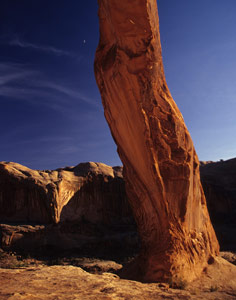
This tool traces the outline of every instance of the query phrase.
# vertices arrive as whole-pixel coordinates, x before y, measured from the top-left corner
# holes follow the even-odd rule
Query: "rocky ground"
[[[236,267],[232,264],[221,258],[219,258],[205,270],[202,276],[199,280],[189,284],[183,281],[175,282],[171,282],[168,284],[145,284],[138,282],[121,279],[117,274],[123,265],[112,261],[83,257],[59,258],[55,258],[54,261],[45,259],[41,260],[30,257],[23,257],[13,253],[9,253],[0,251],[0,300],[56,300],[99,299],[103,300],[130,299],[140,300],[147,299],[172,299],[174,300],[181,299],[185,300],[190,299],[231,300],[236,299]],[[236,254],[228,252],[223,252],[222,256],[235,264],[236,262]]]

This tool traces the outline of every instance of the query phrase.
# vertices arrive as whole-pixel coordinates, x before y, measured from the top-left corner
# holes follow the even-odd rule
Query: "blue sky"
[[[76,0],[67,1],[63,0],[2,0],[0,6],[0,161],[14,161],[36,169],[52,169],[64,166],[75,165],[83,161],[96,161],[114,165],[121,165],[115,146],[104,118],[100,97],[93,74],[93,63],[95,50],[98,43],[98,32],[97,5],[95,0],[80,1]],[[182,0],[158,0],[161,37],[166,78],[172,95],[180,109],[193,139],[200,160],[216,160],[236,157],[236,124],[235,120],[236,104],[236,20],[235,16],[236,0],[200,0],[196,1]]]

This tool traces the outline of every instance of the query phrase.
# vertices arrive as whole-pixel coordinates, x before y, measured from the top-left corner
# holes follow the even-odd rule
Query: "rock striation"
[[[132,218],[125,194],[125,190],[124,183],[122,179],[122,167],[111,167],[104,164],[91,162],[87,163],[81,163],[74,167],[61,168],[56,170],[39,171],[30,169],[17,163],[8,162],[0,162],[0,223],[9,222],[27,224],[27,223],[46,224],[73,221],[78,222],[82,220],[97,224],[102,224],[127,223],[132,222]]]
[[[98,0],[99,5],[100,39],[95,58],[95,75],[102,99],[105,115],[118,149],[119,154],[124,166],[124,176],[126,183],[126,189],[142,242],[142,249],[138,258],[127,270],[126,275],[146,282],[165,281],[178,277],[189,281],[199,276],[202,271],[211,263],[219,252],[219,246],[209,218],[206,201],[200,181],[199,168],[199,162],[189,133],[179,110],[171,96],[166,83],[163,67],[156,0],[123,1],[113,0]]]
[[[74,249],[84,252],[88,249],[96,248],[96,253],[92,253],[93,257],[100,252],[102,256],[105,249],[111,253],[123,251],[125,256],[130,252],[135,253],[139,247],[138,237],[125,191],[123,176],[123,167],[112,168],[103,164],[93,163],[84,163],[74,167],[61,168],[55,171],[35,171],[15,163],[0,163],[0,192],[1,198],[0,215],[0,223],[11,223],[9,224],[0,224],[0,247],[5,249],[30,251],[34,253],[38,250],[46,252],[48,248],[61,252]],[[236,251],[236,184],[235,180],[236,170],[236,158],[225,161],[215,162],[201,162],[200,173],[210,215],[222,250],[227,251]],[[54,226],[53,216],[56,215],[48,204],[44,205],[45,198],[47,203],[58,201],[59,198],[53,198],[53,193],[47,196],[46,187],[49,181],[41,181],[41,186],[34,174],[51,174],[55,172],[63,173],[61,171],[76,173],[83,183],[75,197],[71,198],[63,208],[58,225]],[[77,189],[75,180],[73,184],[67,186],[67,195],[71,194],[70,187]],[[28,171],[28,176],[21,174],[24,170]],[[114,178],[111,171],[115,169]],[[3,171],[8,165],[8,171]],[[19,174],[23,177],[20,181]]]
[[[122,172],[122,167],[111,167],[104,164],[91,162],[78,164],[77,166],[43,171],[32,170],[17,163],[0,162],[0,248],[6,250],[17,251],[34,255],[54,255],[68,251],[74,251],[83,255],[99,256],[120,255],[132,255],[139,246],[136,228],[126,196]]]

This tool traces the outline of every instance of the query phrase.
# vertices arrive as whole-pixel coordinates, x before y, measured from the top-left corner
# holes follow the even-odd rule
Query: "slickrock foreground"
[[[163,67],[156,0],[133,0],[127,1],[109,0],[99,0],[100,38],[95,60],[95,73],[97,82],[102,98],[106,118],[118,148],[118,152],[123,163],[127,194],[138,226],[140,236],[142,240],[142,250],[136,262],[127,269],[126,276],[148,282],[160,281],[179,278],[190,281],[199,276],[208,265],[212,264],[219,252],[219,246],[208,215],[206,201],[200,181],[199,170],[199,162],[192,141],[181,114],[171,96],[166,83]]]
[[[190,299],[203,300],[234,300],[236,296],[236,285],[233,281],[236,276],[235,269],[232,269],[232,265],[218,257],[214,264],[210,266],[208,270],[197,282],[193,282],[190,286],[180,286],[184,290],[176,289],[171,289],[168,284],[143,284],[139,282],[125,280],[121,280],[117,275],[109,273],[104,273],[101,275],[90,274],[77,267],[69,266],[54,266],[48,267],[40,265],[26,268],[16,269],[0,269],[0,300],[82,300],[145,300],[161,300],[165,299],[174,300],[185,300]]]

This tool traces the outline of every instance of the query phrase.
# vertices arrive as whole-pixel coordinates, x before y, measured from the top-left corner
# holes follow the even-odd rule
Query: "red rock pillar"
[[[147,282],[162,281],[176,278],[185,279],[189,281],[197,277],[219,251],[219,246],[208,213],[205,198],[200,181],[199,170],[199,162],[189,133],[185,125],[182,115],[171,96],[166,83],[163,67],[156,0],[99,0],[100,39],[95,58],[95,73],[98,86],[100,90],[106,118],[117,146],[118,152],[124,165],[124,174],[128,196],[137,224],[142,243],[142,249],[138,258],[127,271],[131,277]]]

